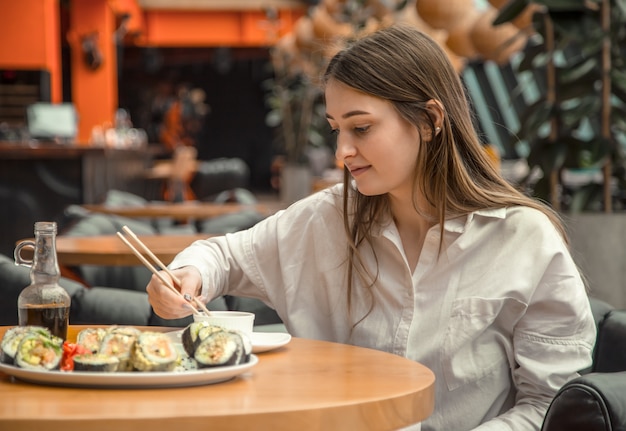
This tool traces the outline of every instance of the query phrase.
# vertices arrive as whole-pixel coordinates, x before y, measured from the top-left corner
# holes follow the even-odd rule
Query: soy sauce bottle
[[[52,334],[65,340],[67,336],[71,298],[65,289],[58,284],[60,273],[56,251],[56,242],[57,226],[55,222],[36,222],[34,230],[35,236],[35,241],[24,241],[18,244],[14,252],[15,263],[22,266],[30,267],[30,276],[31,284],[22,290],[18,298],[18,320],[20,326],[34,325],[48,328]],[[32,261],[22,258],[21,254],[23,247],[30,247],[34,248]]]

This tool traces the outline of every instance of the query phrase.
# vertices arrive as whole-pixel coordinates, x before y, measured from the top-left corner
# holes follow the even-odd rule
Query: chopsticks
[[[196,297],[193,298],[189,295],[184,295],[161,274],[155,265],[164,271],[169,275],[176,285],[180,286],[182,281],[174,274],[171,271],[127,226],[123,226],[121,230],[125,233],[153,260],[154,264],[149,261],[123,234],[118,231],[117,236],[124,242],[146,267],[162,281],[168,288],[191,304],[195,313],[201,315],[203,311],[206,315],[210,315],[210,311],[206,307],[201,300]],[[196,306],[200,308],[202,312],[198,311]]]

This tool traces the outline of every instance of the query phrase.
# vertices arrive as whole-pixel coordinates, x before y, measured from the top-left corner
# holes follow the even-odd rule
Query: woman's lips
[[[362,166],[364,167],[359,167],[351,168],[350,171],[352,176],[355,177],[360,175],[366,171],[371,167],[369,166]]]

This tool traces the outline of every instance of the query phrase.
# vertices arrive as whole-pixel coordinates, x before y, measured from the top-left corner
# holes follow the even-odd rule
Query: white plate
[[[291,339],[291,335],[289,333],[275,332],[253,332],[251,337],[252,347],[252,353],[260,353],[276,349],[289,343]]]
[[[291,339],[291,335],[287,333],[277,332],[253,332],[250,338],[252,345],[252,353],[258,353],[265,352],[279,348],[289,343]],[[177,330],[166,333],[174,343],[182,344],[181,338],[183,330]]]
[[[197,386],[212,384],[227,381],[248,370],[258,363],[258,357],[251,355],[249,362],[241,365],[219,367],[197,370],[166,372],[114,372],[110,373],[96,372],[84,372],[40,371],[30,370],[0,363],[0,371],[23,381],[40,384],[59,386],[101,388],[163,388]]]

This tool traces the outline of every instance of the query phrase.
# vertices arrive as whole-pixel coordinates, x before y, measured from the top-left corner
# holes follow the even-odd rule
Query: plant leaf
[[[564,164],[565,168],[585,169],[601,167],[609,156],[611,151],[610,141],[600,138],[595,138],[588,141],[582,140],[570,135],[560,139],[561,142],[568,147],[568,156]]]
[[[530,45],[526,48],[524,52],[524,56],[522,60],[519,64],[517,68],[518,72],[522,72],[532,70],[542,66],[547,63],[547,56],[544,44],[538,44],[536,45]]]
[[[544,201],[545,202],[550,202],[550,185],[549,181],[548,176],[544,176],[538,180],[534,185],[532,191],[534,197]]]
[[[280,112],[277,110],[272,110],[267,113],[265,120],[266,125],[270,127],[276,127],[280,125],[282,121],[282,117]]]
[[[507,3],[500,7],[499,12],[497,16],[491,25],[496,26],[508,22],[516,18],[529,4],[529,0],[509,0]]]
[[[559,70],[559,78],[562,83],[567,83],[578,80],[591,81],[597,79],[598,69],[597,71],[598,60],[592,57],[592,58],[583,59],[577,64],[570,65],[570,67]]]
[[[585,5],[585,0],[533,0],[535,3],[546,6],[549,11],[581,11],[587,9]]]
[[[562,140],[552,141],[548,139],[542,139],[534,142],[531,147],[531,150],[528,157],[528,162],[530,167],[539,166],[546,177],[550,172],[559,170],[563,167],[568,151],[567,143]]]
[[[590,74],[577,81],[571,81],[566,83],[562,83],[557,90],[557,97],[560,103],[573,99],[584,97],[598,97],[598,93],[595,89],[595,84],[599,78]]]
[[[536,136],[541,126],[549,122],[554,111],[554,106],[543,97],[538,100],[529,106],[520,118],[520,126],[519,135],[530,141]]]
[[[570,130],[577,129],[583,119],[587,119],[591,125],[599,122],[599,115],[601,104],[599,97],[589,96],[590,97],[581,98],[578,104],[561,110],[561,123],[563,127]]]
[[[602,186],[598,184],[593,183],[587,184],[579,188],[573,192],[571,201],[569,211],[573,213],[578,213],[589,209],[593,203],[601,202],[602,198]]]

